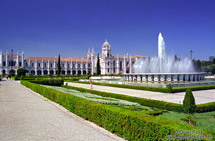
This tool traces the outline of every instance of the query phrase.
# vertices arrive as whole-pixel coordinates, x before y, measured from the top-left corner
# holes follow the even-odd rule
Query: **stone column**
[[[6,64],[5,65],[7,69],[8,67],[8,53],[6,51]]]
[[[48,75],[50,75],[50,61],[48,59],[47,72],[48,70]]]
[[[65,75],[67,75],[68,66],[68,62],[66,60],[66,66],[64,63],[65,71]]]
[[[132,73],[132,64],[131,55],[129,59],[130,67],[130,68],[129,72]]]
[[[86,62],[86,67],[85,65],[86,69],[86,75],[88,75],[88,62]]]
[[[19,67],[19,55],[17,50],[17,55],[16,64],[17,70]]]
[[[42,59],[41,68],[41,75],[44,75],[44,61]]]
[[[83,75],[83,62],[81,62],[81,75]]]
[[[76,75],[78,75],[78,62],[76,61],[75,67],[76,71]]]
[[[55,76],[56,74],[56,60],[54,59],[53,68],[53,72]]]
[[[34,65],[35,75],[37,75],[37,67],[38,63],[37,65],[37,59],[34,63]]]
[[[124,54],[124,64],[123,71],[125,75],[126,73],[126,59]]]

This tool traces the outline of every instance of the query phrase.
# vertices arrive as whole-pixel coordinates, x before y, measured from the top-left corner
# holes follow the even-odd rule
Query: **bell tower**
[[[106,39],[102,46],[102,57],[111,57],[111,46]]]

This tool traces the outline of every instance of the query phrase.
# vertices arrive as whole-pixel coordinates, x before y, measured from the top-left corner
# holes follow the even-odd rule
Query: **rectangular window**
[[[26,62],[26,67],[28,67],[28,64]]]
[[[34,67],[34,63],[32,63],[32,67]]]
[[[52,68],[52,64],[51,62],[51,66]]]
[[[40,68],[40,63],[38,65]]]
[[[21,64],[23,63],[19,62],[19,66],[23,65]]]
[[[3,66],[6,66],[6,62],[3,62]]]

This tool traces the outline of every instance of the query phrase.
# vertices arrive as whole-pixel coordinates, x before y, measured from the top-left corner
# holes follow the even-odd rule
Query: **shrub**
[[[24,76],[22,75],[21,74],[20,80],[24,80]]]
[[[156,100],[142,98],[129,96],[121,94],[110,93],[108,92],[104,92],[88,89],[76,87],[70,86],[66,86],[64,85],[63,87],[77,90],[83,92],[94,93],[92,94],[100,95],[106,97],[110,97],[114,98],[121,99],[133,102],[136,102],[144,106],[155,107],[161,109],[169,110],[171,111],[184,112],[183,107],[182,105],[173,103],[167,102]]]
[[[196,110],[195,98],[194,97],[191,90],[189,89],[187,89],[186,92],[183,102],[183,106],[186,113],[194,113]]]
[[[196,125],[196,121],[192,115],[189,115],[183,118],[180,119],[184,121],[186,122],[190,125],[195,126]]]
[[[100,126],[128,140],[166,140],[167,135],[176,135],[175,131],[180,130],[187,131],[193,130],[202,131],[204,135],[208,134],[201,129],[179,122],[162,118],[156,117],[142,113],[137,113],[118,107],[97,103],[90,101],[68,94],[51,89],[35,84],[22,80],[21,83],[25,86],[52,100],[58,103],[67,109],[76,114],[95,123]]]
[[[64,81],[62,80],[30,80],[30,82],[39,84],[48,85],[55,86],[59,86],[63,85]]]
[[[197,105],[196,112],[200,113],[207,112],[215,111],[215,102],[211,102],[209,103],[201,104]]]
[[[169,93],[172,93],[173,91],[171,84],[169,84],[167,88]]]
[[[17,75],[19,76],[23,75],[24,77],[26,73],[26,70],[23,68],[19,68],[17,71]]]

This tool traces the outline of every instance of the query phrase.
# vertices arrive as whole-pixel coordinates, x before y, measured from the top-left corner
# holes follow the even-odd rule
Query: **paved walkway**
[[[95,90],[107,92],[122,94],[137,97],[151,99],[157,100],[164,101],[181,104],[183,103],[185,92],[176,93],[172,94],[158,92],[154,92],[141,90],[128,89],[124,88],[111,87],[107,86],[93,85],[93,89]],[[201,104],[211,102],[215,102],[215,91],[214,89],[212,90],[207,90],[197,91],[193,91],[193,94],[195,98],[196,104]],[[64,82],[72,86],[85,88],[90,89],[90,85],[89,84],[85,84],[69,82]]]
[[[17,82],[8,80],[9,81],[0,81],[0,140],[21,140],[19,141],[28,140],[60,140],[87,141],[85,140],[94,141],[100,141],[119,140],[123,140],[118,137],[90,122],[83,119],[68,111],[54,102],[52,102],[41,96],[24,87]]]

